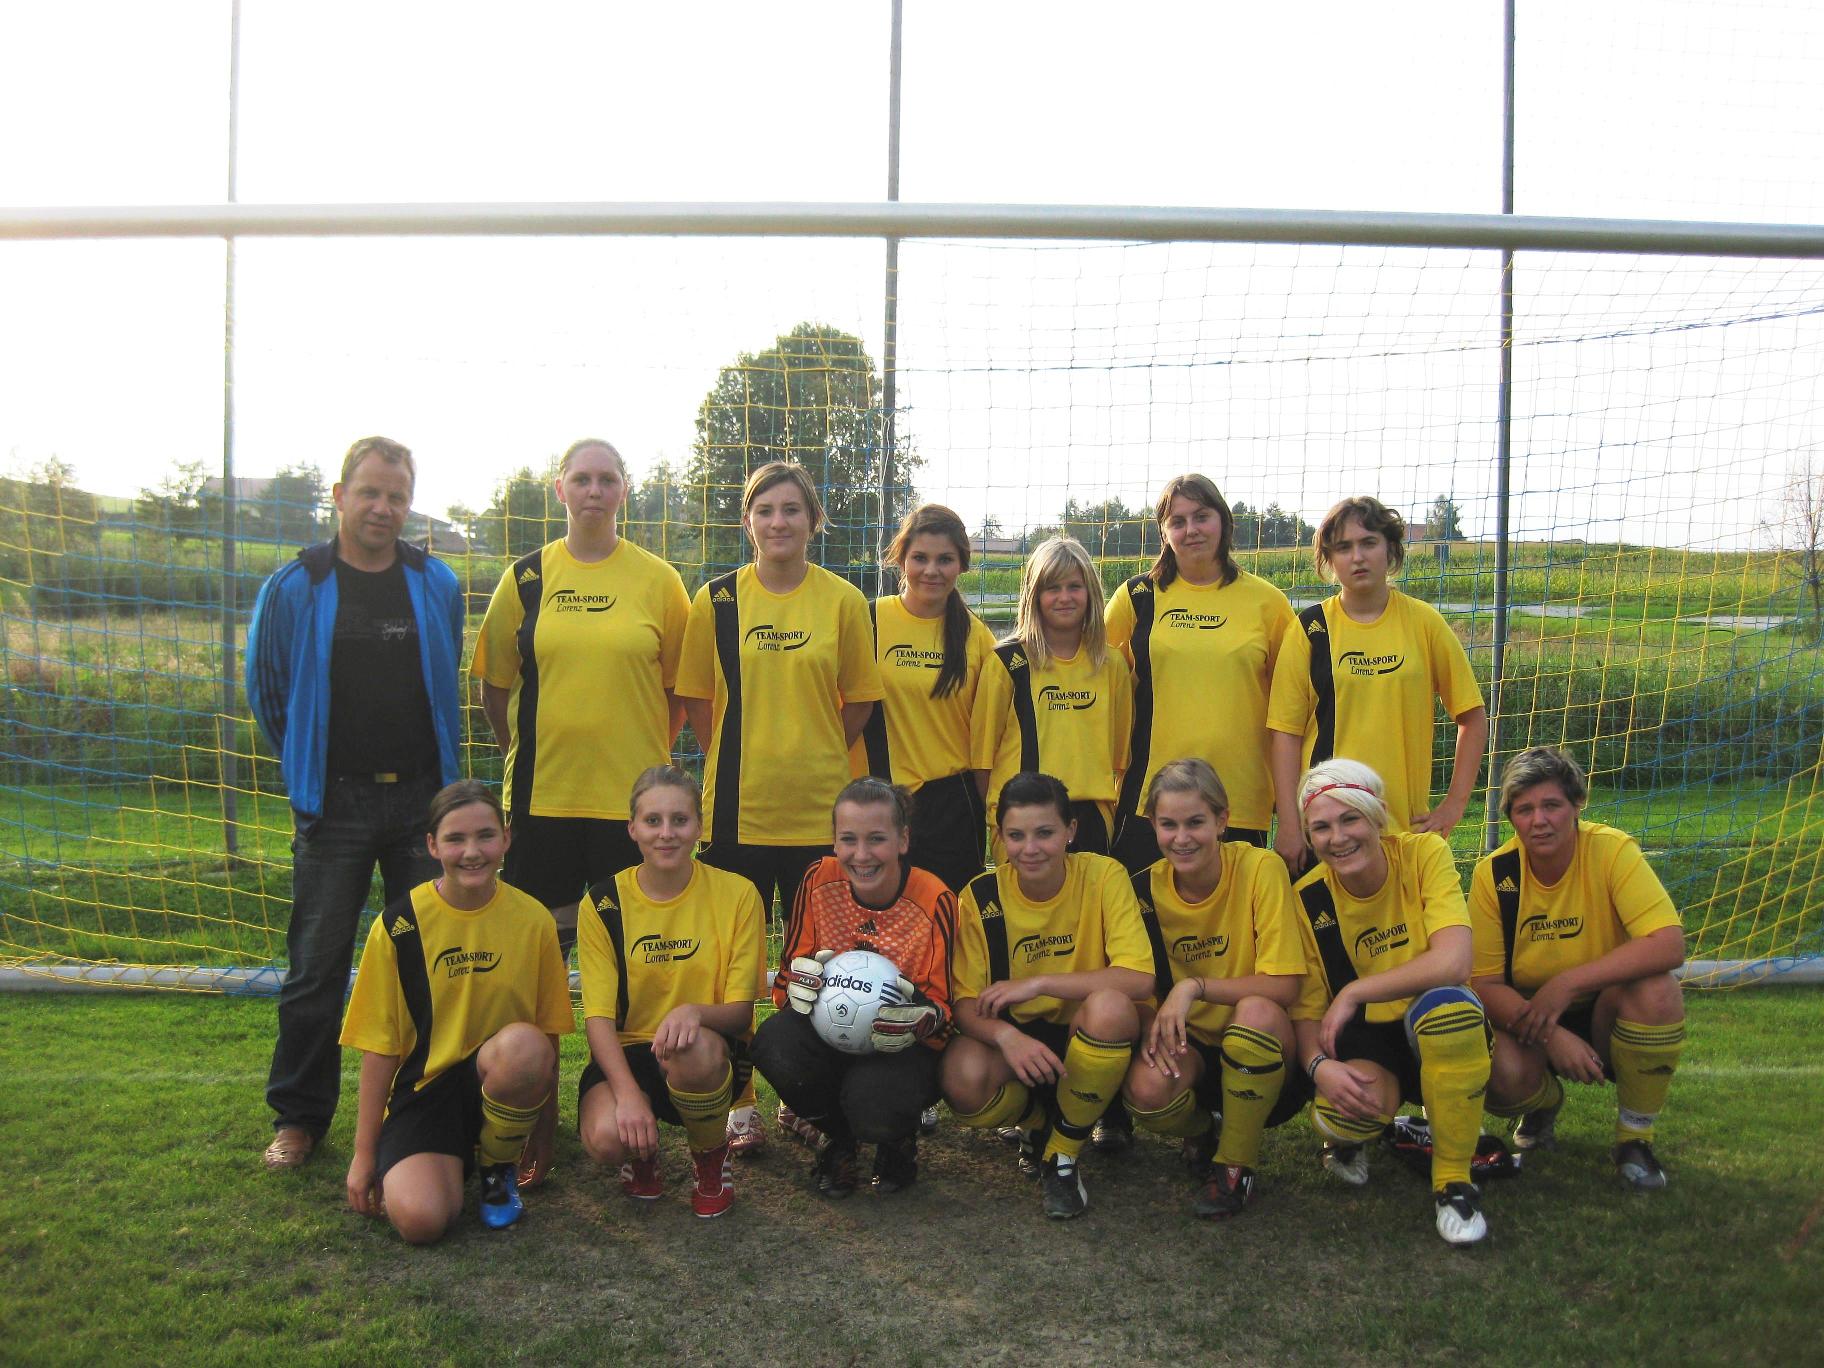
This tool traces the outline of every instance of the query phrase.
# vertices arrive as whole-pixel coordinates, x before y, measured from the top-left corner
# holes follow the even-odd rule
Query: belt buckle
[[[380,784],[394,784],[399,782],[401,776],[396,772],[379,772],[372,776],[373,782]]]

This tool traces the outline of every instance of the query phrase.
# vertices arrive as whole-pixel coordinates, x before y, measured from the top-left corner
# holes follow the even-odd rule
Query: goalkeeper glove
[[[870,1042],[875,1051],[885,1053],[898,1052],[941,1031],[944,1025],[944,1017],[940,1008],[919,992],[911,982],[901,976],[894,987],[895,991],[885,994],[886,1002],[877,1012],[870,1033]]]
[[[823,987],[825,966],[835,953],[832,949],[816,951],[813,957],[796,956],[780,974],[786,988],[789,1008],[801,1014],[809,1015]]]

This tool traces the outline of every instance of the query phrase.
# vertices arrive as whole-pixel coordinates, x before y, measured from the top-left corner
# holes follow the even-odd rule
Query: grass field
[[[1660,1132],[1672,1187],[1654,1199],[1620,1192],[1607,1165],[1613,1094],[1574,1090],[1557,1149],[1488,1191],[1489,1242],[1453,1252],[1433,1234],[1424,1182],[1383,1155],[1366,1190],[1342,1190],[1318,1171],[1309,1124],[1301,1118],[1269,1136],[1260,1202],[1239,1220],[1214,1226],[1191,1219],[1174,1150],[1146,1139],[1122,1159],[1089,1161],[1090,1215],[1070,1226],[1047,1225],[1000,1142],[946,1125],[925,1147],[922,1181],[903,1195],[825,1204],[807,1191],[805,1152],[780,1142],[741,1171],[739,1204],[720,1222],[694,1221],[681,1191],[639,1207],[584,1161],[572,1134],[579,1038],[568,1039],[557,1174],[514,1231],[490,1235],[468,1214],[444,1245],[418,1252],[342,1206],[355,1075],[345,1072],[345,1107],[323,1151],[297,1174],[266,1175],[257,1164],[269,1121],[260,1099],[274,1025],[271,1003],[170,996],[0,997],[0,1160],[1,1358],[10,1363],[689,1362],[854,1363],[1797,1363],[1818,1355],[1817,1288],[1824,1273],[1824,1182],[1816,1165],[1824,1069],[1816,1049],[1824,996],[1801,988],[1695,995],[1689,1044]],[[681,1140],[666,1135],[667,1176],[682,1175]]]

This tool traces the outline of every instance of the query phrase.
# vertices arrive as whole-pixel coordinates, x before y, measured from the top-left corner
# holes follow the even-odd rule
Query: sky
[[[1436,494],[1457,498],[1472,536],[1493,530],[1498,258],[1434,250],[914,242],[901,249],[901,429],[925,460],[920,492],[1011,526],[1053,519],[1067,496],[1145,504],[1167,476],[1205,468],[1237,499],[1318,514],[1340,494],[1374,488],[1416,517]],[[237,195],[242,202],[877,201],[886,195],[888,0],[750,4],[244,2]],[[641,473],[689,458],[696,409],[721,367],[807,319],[848,328],[881,355],[882,244],[847,240],[410,239],[248,240],[237,251],[236,469],[258,475],[305,460],[332,472],[353,437],[383,431],[418,452],[420,509],[486,505],[495,480],[590,433],[611,438]],[[1399,4],[995,4],[905,0],[901,197],[907,200],[1498,212],[1500,205],[1501,6],[1491,0]],[[1522,255],[1517,271],[1516,522],[1522,534],[1737,546],[1754,543],[1792,459],[1816,443],[1824,273],[1811,263]],[[1824,5],[1726,0],[1621,0],[1600,4],[1519,3],[1516,208],[1520,213],[1824,222]],[[0,242],[0,461],[21,469],[56,455],[91,489],[130,494],[188,460],[219,466],[223,447],[224,245],[178,242]],[[212,204],[227,198],[229,5],[0,3],[0,200],[9,205]]]

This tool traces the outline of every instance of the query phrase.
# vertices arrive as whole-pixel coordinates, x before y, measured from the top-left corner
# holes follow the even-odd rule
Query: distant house
[[[978,532],[971,537],[971,549],[974,554],[985,556],[1000,555],[1023,556],[1025,549],[1025,543],[1022,537],[989,536]]]
[[[467,538],[447,521],[422,512],[414,511],[407,518],[404,533],[405,540],[428,545],[431,550],[445,554],[466,554],[470,548]],[[257,507],[271,502],[275,477],[238,476],[233,480],[237,503],[247,507]],[[224,484],[220,477],[210,477],[203,484],[204,493],[218,497],[222,495]]]

